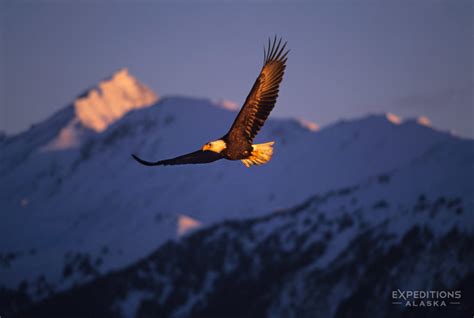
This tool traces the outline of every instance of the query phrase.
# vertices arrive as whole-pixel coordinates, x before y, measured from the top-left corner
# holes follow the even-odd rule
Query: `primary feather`
[[[281,46],[281,39],[277,42],[276,36],[272,45],[269,39],[268,50],[264,50],[264,65],[243,106],[227,135],[230,140],[238,140],[245,139],[248,143],[252,144],[253,140],[265,122],[275,105],[279,91],[279,86],[282,80],[286,66],[287,57],[289,50],[285,52],[286,42]]]

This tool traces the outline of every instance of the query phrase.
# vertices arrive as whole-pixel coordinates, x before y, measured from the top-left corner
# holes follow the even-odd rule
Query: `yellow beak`
[[[207,144],[205,144],[202,148],[203,151],[206,151],[211,149],[211,146]]]

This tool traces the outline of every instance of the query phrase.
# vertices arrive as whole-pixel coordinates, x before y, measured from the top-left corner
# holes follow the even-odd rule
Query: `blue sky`
[[[288,41],[291,52],[279,100],[272,116],[305,118],[323,126],[344,118],[348,119],[375,112],[390,112],[406,117],[424,115],[430,118],[435,127],[456,132],[464,136],[474,137],[473,74],[473,0],[446,1],[431,0],[409,1],[327,1],[301,2],[273,1],[238,2],[190,1],[167,2],[135,1],[2,1],[0,11],[0,129],[12,133],[18,132],[47,117],[70,102],[79,94],[120,68],[127,67],[131,73],[154,90],[159,95],[183,95],[231,100],[242,104],[260,69],[263,56],[263,46],[269,36],[278,34]]]

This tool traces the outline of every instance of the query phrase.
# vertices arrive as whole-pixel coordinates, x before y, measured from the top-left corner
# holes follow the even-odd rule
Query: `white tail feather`
[[[249,167],[253,165],[259,165],[267,163],[271,158],[273,154],[273,147],[274,141],[273,141],[261,144],[256,144],[252,145],[253,150],[252,151],[251,156],[246,159],[241,160],[246,167]]]

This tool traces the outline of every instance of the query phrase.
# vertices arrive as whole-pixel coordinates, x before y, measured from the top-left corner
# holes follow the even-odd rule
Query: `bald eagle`
[[[259,75],[229,131],[224,136],[217,140],[206,143],[200,150],[174,158],[152,162],[143,160],[132,153],[132,157],[140,163],[147,166],[194,164],[203,164],[213,162],[221,159],[234,160],[239,160],[247,167],[254,165],[259,165],[267,163],[271,159],[273,152],[273,141],[261,144],[253,144],[253,140],[256,136],[268,117],[274,107],[279,91],[279,86],[282,80],[286,66],[287,57],[289,50],[285,51],[286,46],[286,42],[281,46],[281,39],[277,42],[276,36],[272,41],[268,40],[268,48],[264,50],[264,64]]]

